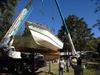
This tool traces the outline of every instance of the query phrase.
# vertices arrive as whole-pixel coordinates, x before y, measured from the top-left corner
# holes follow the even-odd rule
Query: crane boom
[[[32,0],[29,1],[29,2],[21,12],[14,22],[13,23],[9,30],[7,32],[4,37],[1,41],[0,44],[0,48],[7,47],[11,46],[13,42],[14,39],[13,38],[16,34],[20,26],[21,22],[23,22],[24,19],[28,12],[30,5],[31,7]]]
[[[72,55],[78,57],[79,57],[79,56],[76,51],[71,37],[70,33],[66,24],[64,20],[64,18],[62,14],[61,10],[57,1],[58,0],[55,0],[55,2],[57,6],[61,19],[66,29],[66,33],[68,34],[69,41],[71,45],[72,51]]]

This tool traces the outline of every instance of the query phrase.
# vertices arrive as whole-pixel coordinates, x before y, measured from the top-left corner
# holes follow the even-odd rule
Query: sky
[[[33,0],[31,12],[30,12],[25,20],[25,21],[29,21],[42,24],[49,27],[50,30],[53,30],[55,35],[57,34],[59,29],[61,28],[62,24],[61,18],[59,14],[58,10],[55,3],[55,0]],[[84,19],[88,25],[90,29],[91,28],[93,27],[91,26],[95,24],[97,19],[100,19],[100,12],[99,12],[95,14],[94,11],[96,7],[93,2],[90,1],[92,0],[57,0],[59,4],[64,18],[68,17],[70,15],[75,15],[81,18],[85,18]],[[20,0],[16,8],[16,14],[15,19],[27,3],[30,0]],[[95,35],[93,36],[97,37],[100,37],[100,30],[99,32],[98,28],[93,28],[92,31]],[[23,23],[24,25],[24,22]]]

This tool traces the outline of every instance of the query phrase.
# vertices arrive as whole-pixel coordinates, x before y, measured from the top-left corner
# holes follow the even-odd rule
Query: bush
[[[89,69],[100,69],[100,64],[86,64],[86,68]]]

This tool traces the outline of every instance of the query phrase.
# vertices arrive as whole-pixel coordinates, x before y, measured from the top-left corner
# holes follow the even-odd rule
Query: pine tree
[[[65,20],[65,21],[71,35],[75,48],[77,51],[82,51],[87,49],[87,45],[89,40],[93,39],[93,33],[91,33],[91,30],[86,23],[83,18],[80,18],[74,15],[72,15],[68,16]],[[63,51],[67,51],[71,50],[70,46],[71,48],[67,34],[65,32],[65,28],[63,24],[62,26],[58,33],[58,37],[64,42],[64,46]]]

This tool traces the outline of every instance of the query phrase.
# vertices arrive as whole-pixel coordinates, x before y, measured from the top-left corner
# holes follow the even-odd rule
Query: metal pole
[[[75,57],[77,55],[73,42],[71,38],[71,36],[67,26],[64,20],[64,18],[60,8],[58,3],[57,0],[55,0],[56,5],[60,15],[62,21],[66,29],[66,34],[67,32],[68,36],[71,46],[72,50],[72,53]]]

